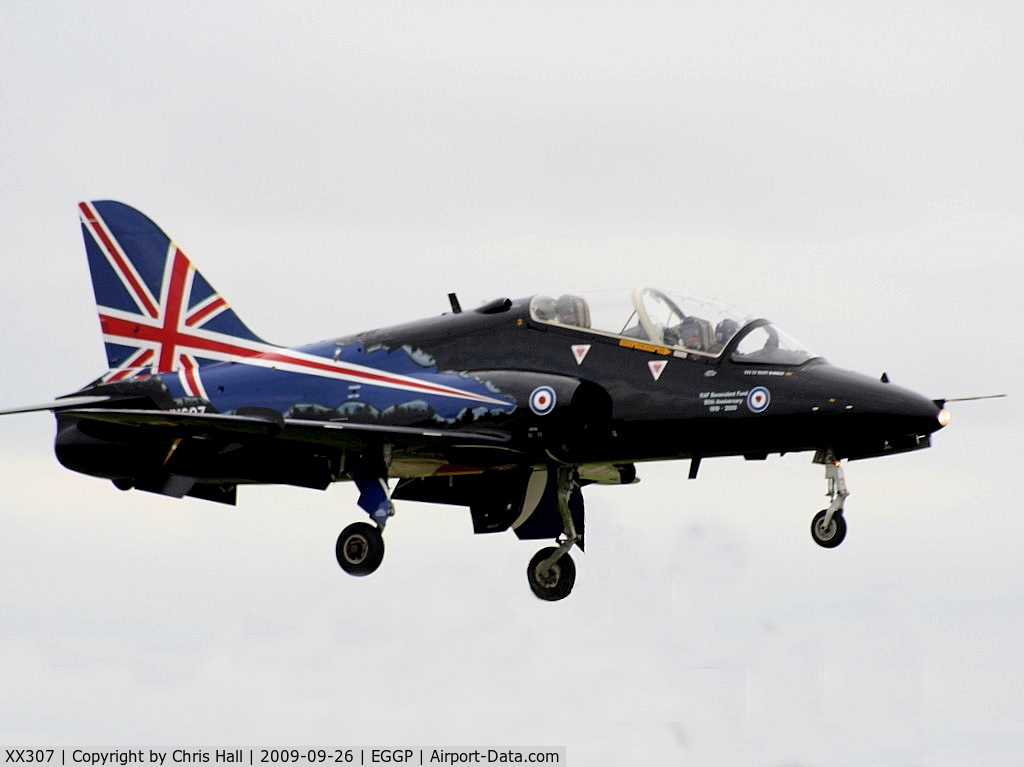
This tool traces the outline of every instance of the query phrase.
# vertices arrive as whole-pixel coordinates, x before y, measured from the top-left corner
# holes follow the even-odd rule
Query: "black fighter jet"
[[[521,539],[554,539],[528,564],[528,584],[540,599],[557,600],[569,595],[576,577],[570,549],[584,546],[584,486],[634,483],[640,462],[689,459],[689,478],[696,478],[702,459],[725,455],[761,461],[771,453],[809,452],[824,467],[832,503],[812,517],[811,534],[818,546],[836,547],[846,536],[844,461],[921,450],[950,419],[943,400],[933,400],[888,382],[835,368],[768,321],[713,302],[643,286],[630,291],[495,300],[466,312],[450,294],[451,311],[436,317],[292,348],[276,347],[253,333],[159,227],[137,210],[112,200],[78,205],[109,370],[81,390],[43,404],[0,411],[52,410],[57,419],[56,456],[65,467],[112,481],[116,487],[235,504],[237,485],[278,483],[322,489],[337,481],[354,480],[360,492],[358,504],[370,518],[347,526],[336,541],[336,560],[347,573],[366,576],[380,565],[384,553],[383,532],[398,500],[467,506],[477,534],[513,530]]]

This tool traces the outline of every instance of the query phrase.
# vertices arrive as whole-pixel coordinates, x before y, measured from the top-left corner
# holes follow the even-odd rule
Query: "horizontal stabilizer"
[[[52,411],[97,404],[110,400],[111,396],[101,395],[68,397],[44,403],[4,409],[0,409],[0,415],[42,411]]]

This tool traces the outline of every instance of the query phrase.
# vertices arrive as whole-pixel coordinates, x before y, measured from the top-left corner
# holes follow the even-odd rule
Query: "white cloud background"
[[[36,403],[75,389],[101,372],[102,351],[74,207],[79,199],[120,198],[158,220],[259,334],[290,344],[442,313],[453,289],[467,306],[501,295],[644,282],[714,296],[770,317],[833,361],[940,397],[1009,391],[1011,399],[961,405],[930,451],[850,465],[849,538],[836,552],[816,548],[806,530],[826,483],[805,454],[757,463],[707,461],[697,482],[685,481],[686,464],[643,467],[641,486],[589,490],[588,544],[574,595],[552,606],[531,597],[524,568],[535,548],[508,535],[475,537],[462,510],[405,503],[389,530],[386,563],[371,579],[345,578],[332,559],[333,537],[358,515],[353,489],[245,488],[237,510],[128,492],[62,470],[51,455],[52,419],[44,414],[6,417],[0,430],[0,746],[212,747],[425,745],[566,746],[571,765],[1015,765],[1023,748],[1021,521],[1017,476],[1021,356],[1018,322],[1024,218],[1021,82],[1024,11],[1010,3],[268,3],[9,2],[0,11],[1,403]]]

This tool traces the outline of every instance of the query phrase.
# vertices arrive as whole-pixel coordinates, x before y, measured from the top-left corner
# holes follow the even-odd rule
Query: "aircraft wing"
[[[152,410],[100,408],[65,409],[64,414],[78,418],[130,427],[165,429],[177,436],[274,437],[282,440],[358,448],[370,443],[388,443],[400,447],[430,446],[465,447],[503,446],[511,440],[510,434],[494,430],[482,431],[435,429],[333,421],[323,421],[283,418],[275,410],[246,414],[194,413]]]
[[[511,440],[511,434],[496,430],[480,431],[436,429],[342,422],[330,422],[296,419],[284,419],[284,430],[279,437],[291,440],[332,444],[365,444],[370,441],[400,445],[435,444],[457,447],[464,446],[503,446]]]
[[[237,415],[206,413],[191,413],[140,409],[85,408],[65,410],[62,414],[82,419],[131,427],[147,427],[174,431],[176,436],[189,436],[203,434],[230,436],[275,436],[283,429],[283,420],[278,414],[276,419],[267,415]]]

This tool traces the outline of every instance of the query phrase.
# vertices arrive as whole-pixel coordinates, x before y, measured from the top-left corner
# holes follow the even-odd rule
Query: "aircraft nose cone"
[[[898,403],[892,410],[893,416],[900,417],[907,419],[908,423],[912,423],[920,434],[930,434],[945,426],[949,421],[949,413],[924,396],[902,388],[899,393]],[[891,386],[891,384],[884,384],[884,386]]]
[[[830,437],[850,456],[865,457],[926,447],[930,444],[929,435],[940,429],[949,422],[949,417],[935,401],[901,386],[825,365],[814,371],[819,401],[815,406],[821,414],[830,416],[827,420]]]
[[[926,435],[937,431],[949,422],[948,412],[937,406],[935,402],[920,394],[889,383],[875,382],[871,391],[865,392],[865,400],[861,406],[863,410],[870,412],[874,411],[890,419],[894,425],[898,425],[904,429]]]

